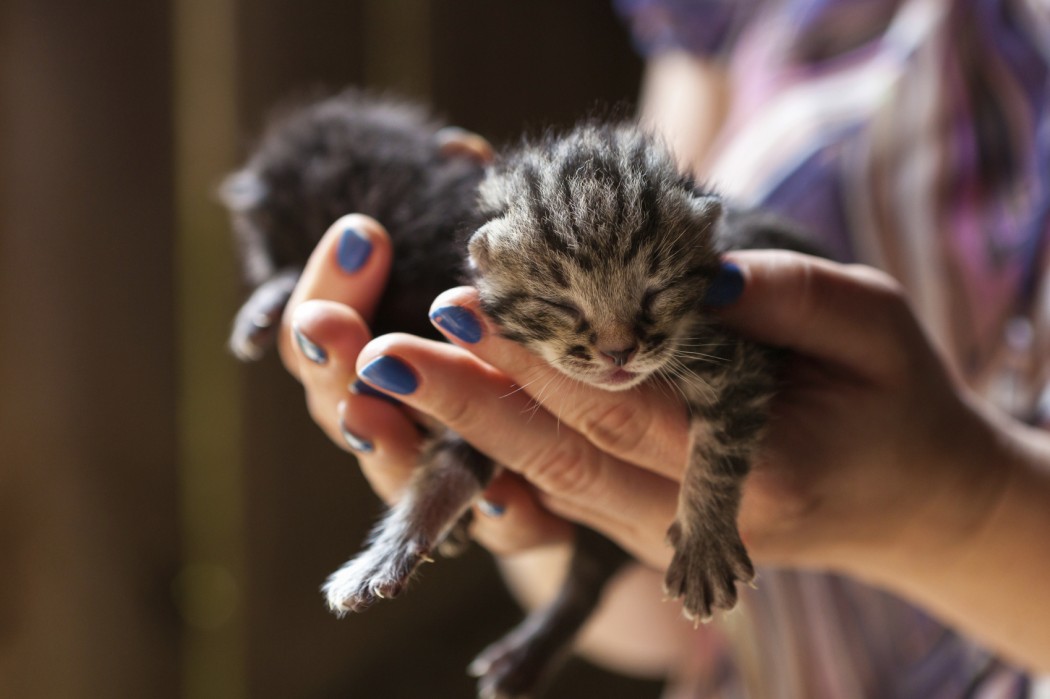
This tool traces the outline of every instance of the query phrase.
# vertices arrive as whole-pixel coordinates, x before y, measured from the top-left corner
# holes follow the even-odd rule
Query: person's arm
[[[648,60],[641,92],[639,120],[642,125],[661,135],[677,158],[680,167],[703,177],[706,161],[726,119],[730,102],[730,88],[727,71],[723,63],[713,59],[707,59],[682,51],[672,51],[655,55]]]
[[[746,484],[739,525],[755,562],[840,571],[896,591],[1018,662],[1037,670],[1050,670],[1050,605],[1045,603],[1050,533],[1050,488],[1045,440],[973,406],[929,343],[897,286],[885,275],[868,268],[841,265],[789,253],[734,253],[742,273],[727,267],[726,278],[743,274],[743,295],[724,318],[746,335],[795,350],[760,458]],[[663,537],[675,511],[677,484],[686,455],[686,422],[682,405],[648,385],[625,396],[580,385],[572,391],[542,392],[557,370],[537,363],[523,348],[500,337],[479,312],[475,291],[463,287],[440,296],[434,308],[453,305],[475,315],[484,332],[473,343],[449,336],[458,348],[399,334],[376,339],[360,351],[359,367],[382,355],[395,355],[419,376],[417,388],[399,399],[443,422],[534,486],[545,509],[604,532],[654,568],[663,569],[671,555]],[[510,523],[535,497],[518,480],[506,480],[496,493]],[[525,422],[519,417],[533,399],[544,406]],[[508,395],[510,381],[526,388]]]

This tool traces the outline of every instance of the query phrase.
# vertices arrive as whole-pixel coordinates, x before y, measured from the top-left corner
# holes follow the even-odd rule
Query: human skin
[[[1050,535],[1050,450],[1046,436],[1009,421],[972,398],[952,377],[918,325],[901,290],[889,277],[867,267],[842,265],[784,252],[741,252],[732,256],[744,278],[743,295],[729,308],[717,312],[742,334],[795,351],[760,455],[745,488],[739,524],[756,563],[838,571],[897,592],[1027,666],[1050,669],[1050,607],[1029,604],[1043,596],[1050,569],[1044,543]],[[518,345],[503,338],[478,310],[476,294],[469,286],[448,291],[436,300],[434,308],[457,306],[473,313],[483,329],[480,341],[440,343],[398,333],[370,340],[365,319],[370,305],[355,282],[382,278],[384,234],[377,222],[353,216],[336,224],[315,251],[289,309],[290,322],[329,353],[325,365],[313,363],[285,338],[281,356],[305,386],[312,416],[333,440],[343,445],[340,422],[375,448],[357,456],[377,493],[391,501],[413,468],[418,440],[415,427],[403,410],[377,398],[347,392],[356,370],[380,356],[396,357],[409,366],[419,383],[411,393],[396,396],[404,405],[447,424],[509,470],[488,489],[486,498],[506,509],[503,517],[479,516],[474,536],[499,555],[535,550],[566,540],[568,519],[604,532],[653,569],[664,568],[672,551],[663,538],[675,511],[677,485],[685,461],[687,430],[683,405],[652,385],[623,395],[583,386],[545,390],[562,376]],[[367,233],[375,247],[361,279],[349,280],[334,259],[336,242],[347,224]]]
[[[768,435],[745,489],[739,524],[753,558],[760,564],[836,571],[891,590],[1029,668],[1050,671],[1050,604],[1040,604],[1050,572],[1050,438],[1003,417],[968,393],[929,344],[899,287],[887,276],[865,267],[839,265],[783,253],[739,253],[732,256],[743,274],[743,293],[732,306],[714,312],[745,335],[795,351]],[[406,412],[413,409],[447,424],[509,469],[489,487],[485,497],[505,509],[499,518],[478,510],[473,536],[497,555],[520,597],[533,605],[550,593],[564,563],[573,520],[594,527],[621,543],[643,563],[616,580],[608,602],[588,627],[583,648],[622,669],[649,674],[673,672],[686,657],[695,664],[697,639],[674,605],[661,603],[660,580],[671,553],[663,538],[673,515],[686,446],[686,421],[683,407],[653,386],[619,395],[577,385],[568,391],[559,375],[520,347],[501,338],[479,312],[472,289],[447,291],[433,307],[455,305],[472,311],[485,332],[477,343],[435,343],[401,334],[372,339],[367,326],[389,269],[390,245],[379,223],[352,215],[337,222],[317,247],[289,304],[279,342],[282,360],[304,385],[311,415],[334,442],[347,449],[341,425],[373,445],[356,456],[369,483],[384,500],[394,500],[414,467],[420,437]],[[724,90],[716,70],[677,56],[651,68],[644,113],[647,122],[668,134],[683,164],[701,164],[717,130],[717,117],[696,136],[676,138],[699,103],[719,104]],[[415,392],[398,396],[404,408],[347,390],[358,369],[382,354],[403,359],[419,381]],[[348,274],[335,261],[339,235],[352,226],[370,240],[373,249],[363,268]],[[328,363],[311,363],[289,337],[292,324],[328,352]],[[712,655],[718,652],[717,632],[707,628]]]

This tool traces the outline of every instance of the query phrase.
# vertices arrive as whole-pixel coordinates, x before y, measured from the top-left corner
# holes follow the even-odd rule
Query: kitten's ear
[[[487,273],[490,268],[490,247],[488,238],[492,223],[483,226],[473,233],[469,239],[468,244],[468,263],[471,271],[483,274]]]
[[[249,170],[240,170],[227,176],[220,185],[218,191],[219,197],[223,204],[232,212],[245,212],[258,206],[270,194],[267,186],[256,173]]]
[[[723,210],[723,202],[718,196],[709,194],[691,194],[688,198],[688,205],[696,219],[701,222],[706,226],[714,223],[722,216]]]

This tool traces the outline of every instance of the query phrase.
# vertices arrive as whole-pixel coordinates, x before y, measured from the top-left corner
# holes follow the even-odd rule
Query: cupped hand
[[[739,522],[743,536],[757,562],[833,568],[858,572],[903,545],[941,552],[977,525],[998,490],[996,473],[987,471],[979,455],[990,451],[987,423],[970,406],[920,328],[898,287],[885,275],[864,267],[846,266],[783,252],[736,253],[726,273],[730,287],[744,290],[732,306],[719,312],[727,323],[755,339],[793,350],[763,448],[747,483]],[[647,563],[663,568],[671,555],[663,537],[675,511],[678,486],[687,451],[687,419],[684,407],[666,388],[653,384],[620,394],[574,383],[512,341],[505,340],[478,309],[475,290],[460,287],[437,298],[431,316],[454,344],[450,345],[397,334],[377,338],[362,349],[356,363],[362,377],[373,386],[445,424],[530,484],[546,510],[605,532]],[[505,521],[537,522],[536,502],[520,480],[509,480],[490,489],[488,499],[506,510]],[[960,492],[984,494],[959,508]]]
[[[391,245],[387,233],[377,221],[361,215],[348,215],[338,220],[323,237],[313,253],[288,304],[279,338],[280,355],[287,369],[302,382],[310,415],[333,442],[354,454],[373,490],[388,503],[396,500],[416,467],[422,438],[418,424],[426,419],[408,406],[412,403],[394,400],[357,379],[358,356],[372,337],[367,324],[381,296],[391,263]],[[479,504],[474,536],[497,552],[504,553],[565,540],[572,534],[570,526],[541,507],[529,487],[511,473],[505,473],[492,482],[489,500]],[[469,354],[443,343],[427,343],[439,357],[446,357],[450,351],[479,365]]]

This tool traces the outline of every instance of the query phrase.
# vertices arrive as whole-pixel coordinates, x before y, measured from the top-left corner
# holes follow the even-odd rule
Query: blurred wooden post
[[[178,562],[174,409],[175,346],[173,328],[170,33],[168,3],[131,0],[91,3],[8,0],[0,4],[0,411],[0,697],[177,697],[179,624],[169,591]]]
[[[232,259],[228,223],[214,196],[220,177],[234,167],[236,135],[237,55],[236,0],[174,0],[173,18],[176,239],[175,266],[179,360],[178,367],[179,484],[183,565],[175,582],[176,597],[185,626],[182,648],[182,695],[188,699],[241,699],[247,692],[243,588],[245,584],[241,431],[238,365],[223,349],[237,293],[239,273]]]

